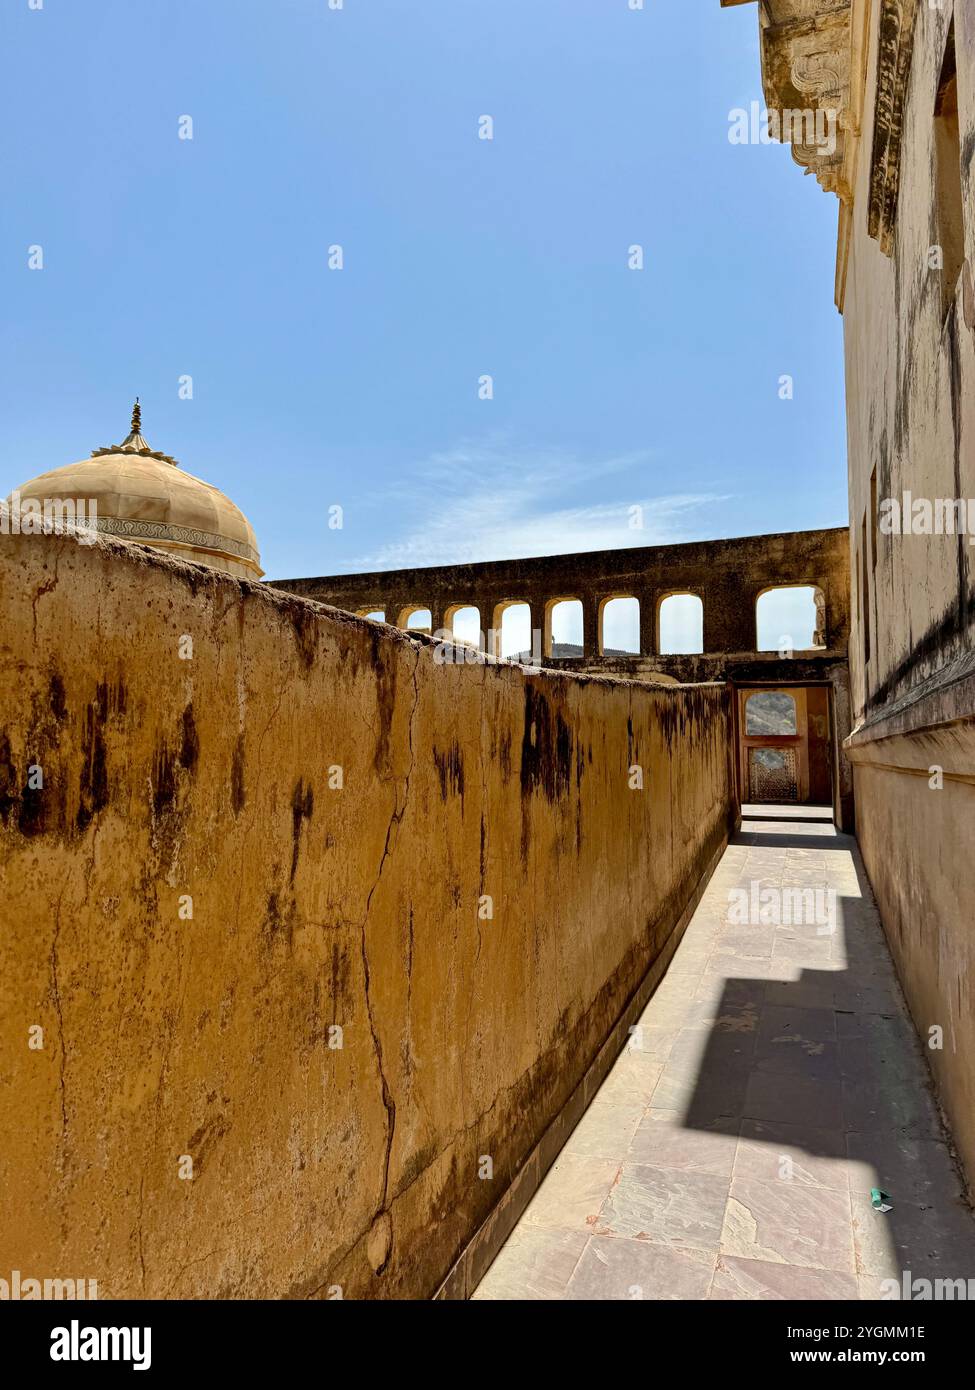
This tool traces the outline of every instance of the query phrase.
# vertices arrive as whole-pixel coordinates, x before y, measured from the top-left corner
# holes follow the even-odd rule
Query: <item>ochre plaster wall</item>
[[[947,778],[941,791],[931,791],[918,745],[927,741],[932,763],[947,751],[940,735],[922,741],[912,736],[899,747],[904,768],[896,773],[879,760],[855,765],[859,840],[898,970],[944,1108],[949,1116],[953,1137],[966,1168],[970,1191],[975,1170],[975,1073],[970,1062],[975,1050],[975,891],[966,873],[973,851],[972,817],[975,786]]]
[[[904,989],[923,1042],[934,1024],[943,1031],[944,1049],[927,1051],[939,1093],[966,1165],[970,1185],[975,1179],[975,933],[975,896],[968,875],[975,848],[975,554],[966,535],[883,535],[872,541],[870,474],[876,469],[876,503],[910,492],[915,499],[975,499],[975,25],[975,7],[948,1],[942,6],[917,5],[913,25],[913,52],[905,99],[897,211],[890,257],[867,234],[879,37],[878,6],[871,11],[863,133],[844,310],[854,597],[850,660],[855,725],[846,750],[854,766],[858,835]],[[966,258],[949,311],[943,312],[940,272],[932,266],[931,248],[939,243],[934,108],[951,19],[955,26]],[[866,659],[865,618],[870,617],[870,658]]]
[[[662,948],[734,817],[726,687],[664,689],[602,678],[527,673],[511,665],[438,666],[433,645],[330,609],[115,541],[0,537],[0,785],[2,1094],[0,1269],[34,1277],[97,1278],[100,1296],[203,1297],[377,1297],[431,1296],[567,1100]],[[646,789],[629,789],[628,768],[642,765]],[[43,769],[43,789],[28,789],[30,766]],[[43,1027],[43,1049],[28,1047],[34,1026]],[[477,915],[484,896],[493,898],[493,919]]]
[[[871,540],[871,473],[876,470],[877,503],[909,493],[916,499],[975,499],[975,168],[975,6],[947,2],[941,7],[919,4],[914,22],[913,53],[906,93],[894,240],[889,258],[867,231],[880,18],[874,5],[866,70],[869,75],[844,309],[853,590],[850,666],[855,717],[870,719],[885,706],[971,649],[975,610],[974,552],[966,535],[886,535],[877,527],[876,555]],[[935,105],[946,40],[952,18],[955,26],[967,257],[947,316],[942,308],[940,271],[932,266],[932,249],[940,242],[936,210]],[[863,585],[863,523],[867,530],[867,586]],[[869,616],[871,657],[865,661],[865,609]]]

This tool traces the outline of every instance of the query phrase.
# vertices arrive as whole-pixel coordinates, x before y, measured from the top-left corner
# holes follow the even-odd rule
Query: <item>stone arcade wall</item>
[[[653,658],[652,664],[666,671],[671,657],[659,657],[659,611],[663,600],[677,592],[702,598],[705,654],[754,653],[756,649],[756,603],[762,592],[777,586],[815,586],[824,596],[825,644],[819,654],[845,661],[850,628],[848,534],[846,527],[704,541],[367,573],[276,580],[273,586],[354,612],[383,611],[387,621],[404,627],[412,609],[430,609],[433,631],[449,628],[450,616],[458,607],[477,607],[483,633],[500,629],[503,608],[516,602],[529,605],[532,630],[543,631],[553,603],[572,598],[581,602],[583,631],[581,659],[585,664],[622,663],[601,653],[600,618],[607,600],[624,596],[637,598],[640,605],[640,654],[631,663]]]
[[[57,538],[0,538],[0,790],[2,1091],[0,1269],[34,1277],[97,1278],[101,1297],[324,1297],[338,1284],[346,1297],[431,1296],[453,1268],[448,1291],[464,1294],[551,1160],[676,943],[682,915],[733,823],[729,698],[724,686],[665,689],[601,678],[529,673],[508,664],[437,666],[432,645],[322,606],[112,540],[87,547]],[[645,791],[628,789],[630,765],[643,765]],[[30,766],[43,769],[43,789],[28,788]],[[492,1157],[493,1179],[478,1178],[481,1155]],[[493,897],[493,921],[477,916],[484,895]],[[328,786],[337,765],[345,787]]]
[[[494,651],[504,609],[512,603],[526,603],[536,640],[534,654],[547,669],[606,674],[628,679],[665,683],[734,682],[830,685],[834,816],[840,829],[854,829],[852,770],[840,749],[851,728],[847,652],[850,629],[849,533],[846,527],[717,540],[411,569],[272,581],[275,587],[356,613],[380,612],[388,621],[404,628],[411,611],[429,609],[434,633],[451,631],[452,615],[465,606],[478,609],[484,649]],[[774,587],[800,585],[817,587],[822,597],[822,645],[784,658],[776,652],[758,652],[756,605],[761,594]],[[704,652],[699,655],[660,652],[660,608],[664,600],[677,592],[701,598]],[[602,617],[607,601],[626,596],[639,601],[639,655],[603,652]],[[556,601],[578,600],[582,615],[582,649],[572,656],[551,654],[551,612]]]

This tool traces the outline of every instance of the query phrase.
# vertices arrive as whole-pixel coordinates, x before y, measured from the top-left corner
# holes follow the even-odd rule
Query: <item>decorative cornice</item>
[[[812,173],[823,188],[846,200],[852,195],[846,175],[847,136],[852,124],[850,113],[851,60],[850,23],[853,0],[782,0],[773,6],[760,6],[763,87],[769,112],[802,113],[805,139],[791,139],[793,159],[808,173]],[[794,123],[791,132],[783,120],[782,137],[787,140],[798,132]],[[809,139],[810,124],[815,128],[815,139]]]
[[[822,187],[840,197],[841,208],[835,301],[842,310],[864,106],[868,84],[867,62],[872,25],[877,23],[877,5],[867,0],[759,0],[763,88],[769,112],[822,112],[816,140],[792,138],[792,158],[808,173],[813,173]],[[866,228],[887,256],[892,253],[899,187],[904,106],[911,68],[915,26],[920,0],[879,0],[879,35],[872,151],[866,210]],[[795,124],[790,131],[783,123],[782,139],[797,135]],[[723,6],[738,5],[749,0],[720,0]],[[826,127],[832,132],[828,143],[820,137]]]
[[[881,0],[876,98],[867,224],[869,235],[879,241],[882,250],[888,255],[892,253],[899,184],[904,105],[912,61],[917,0]]]
[[[259,557],[255,549],[246,543],[232,538],[187,527],[143,520],[123,519],[98,516],[96,525],[98,531],[148,543],[155,541],[163,541],[222,552],[259,566]]]

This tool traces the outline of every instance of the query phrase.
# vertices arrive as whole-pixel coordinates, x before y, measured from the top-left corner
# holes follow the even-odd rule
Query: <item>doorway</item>
[[[832,798],[831,752],[828,685],[795,686],[769,685],[737,688],[738,768],[740,801],[749,803],[830,805]]]

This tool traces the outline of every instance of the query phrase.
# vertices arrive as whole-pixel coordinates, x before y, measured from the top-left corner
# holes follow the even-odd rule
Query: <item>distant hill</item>
[[[556,658],[581,659],[583,655],[583,649],[581,645],[569,643],[553,643],[551,655]],[[606,649],[602,654],[609,657],[629,657],[637,654],[615,649]],[[510,659],[520,662],[527,662],[531,660],[531,653],[526,651],[518,653]]]
[[[746,735],[790,735],[796,733],[796,717],[794,701],[791,696],[782,692],[764,691],[749,698],[746,708]]]

